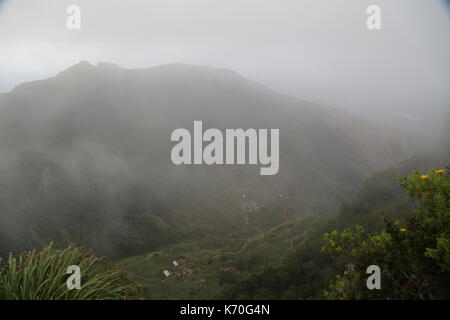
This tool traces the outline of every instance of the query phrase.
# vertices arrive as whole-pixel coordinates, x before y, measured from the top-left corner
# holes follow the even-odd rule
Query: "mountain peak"
[[[82,61],[64,70],[57,75],[73,74],[73,73],[77,74],[86,72],[94,70],[96,67],[92,64],[87,61]]]
[[[68,68],[67,70],[72,69],[86,69],[95,67],[94,65],[89,62],[85,60],[83,60],[78,63],[74,65],[73,66]]]

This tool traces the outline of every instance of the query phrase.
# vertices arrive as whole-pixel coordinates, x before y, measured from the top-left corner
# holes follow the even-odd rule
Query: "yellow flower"
[[[408,230],[405,228],[402,228],[398,229],[402,232],[404,232]]]
[[[427,175],[421,175],[420,178],[424,180],[429,178],[429,176]]]
[[[443,173],[446,171],[442,169],[438,169],[440,170],[435,170],[436,173]]]

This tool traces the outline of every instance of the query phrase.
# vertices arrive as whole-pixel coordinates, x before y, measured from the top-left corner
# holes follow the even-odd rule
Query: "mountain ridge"
[[[400,138],[385,128],[367,123],[337,110],[275,92],[234,72],[210,67],[174,64],[144,69],[124,69],[104,62],[96,66],[84,62],[61,72],[56,77],[24,84],[0,97],[0,153],[8,155],[0,165],[0,174],[5,177],[2,184],[6,191],[0,200],[0,208],[4,213],[1,233],[10,234],[7,238],[14,239],[10,232],[12,225],[23,238],[22,247],[31,247],[30,227],[43,238],[79,241],[106,253],[117,250],[132,252],[165,243],[174,237],[203,233],[233,232],[237,225],[245,224],[246,215],[241,209],[244,194],[277,217],[279,208],[286,212],[333,212],[341,202],[355,194],[365,178],[406,158],[411,153]],[[280,172],[271,178],[259,176],[259,166],[176,166],[171,163],[170,152],[173,145],[170,141],[171,132],[178,128],[192,129],[194,120],[202,120],[205,128],[280,128]],[[154,229],[154,236],[146,235],[148,229]],[[25,221],[24,226],[18,227],[17,221]],[[147,229],[133,225],[137,221]]]

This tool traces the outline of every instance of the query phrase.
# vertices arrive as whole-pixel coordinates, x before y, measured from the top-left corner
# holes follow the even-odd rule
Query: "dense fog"
[[[450,2],[441,0],[75,0],[0,0],[0,300],[9,299],[218,299],[255,300],[354,299],[401,300],[448,299],[450,295],[450,59]],[[370,269],[383,275],[369,275]]]
[[[292,94],[302,99],[316,101],[351,111],[359,116],[412,134],[419,135],[428,143],[436,140],[440,133],[445,113],[450,109],[448,83],[450,71],[449,10],[446,1],[403,0],[389,1],[350,0],[338,2],[331,0],[244,0],[220,1],[198,0],[154,0],[150,1],[86,0],[72,1],[4,0],[0,10],[0,92],[8,91],[19,83],[49,77],[83,60],[92,62],[109,61],[130,68],[150,67],[170,63],[196,64],[227,68],[264,84],[277,91]],[[66,28],[66,7],[71,4],[80,5],[82,25],[80,30],[73,31]],[[366,9],[374,3],[381,8],[381,30],[371,31],[366,28]]]

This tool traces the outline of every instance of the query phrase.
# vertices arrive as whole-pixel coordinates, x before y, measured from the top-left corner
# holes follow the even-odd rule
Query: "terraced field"
[[[215,242],[198,240],[180,242],[149,253],[122,260],[115,264],[118,269],[126,271],[132,281],[142,284],[142,292],[144,297],[150,299],[215,299],[222,298],[227,277],[239,277],[244,278],[268,266],[280,263],[284,256],[297,245],[307,236],[306,232],[299,233],[299,229],[303,229],[303,217],[297,217],[288,220],[276,226],[247,238],[233,239],[229,238],[219,239]],[[164,274],[165,270],[169,272],[169,277]]]

